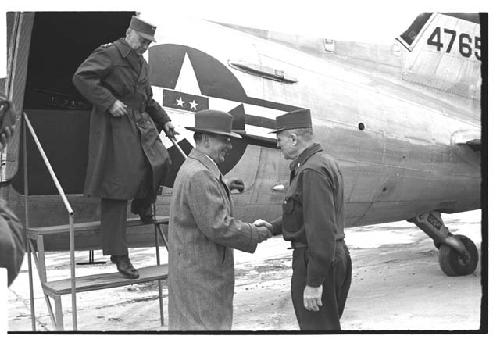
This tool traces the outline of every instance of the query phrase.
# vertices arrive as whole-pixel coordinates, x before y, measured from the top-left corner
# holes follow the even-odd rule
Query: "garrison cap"
[[[186,129],[191,130],[197,132],[205,132],[213,134],[224,135],[229,136],[235,138],[242,138],[239,134],[233,133],[237,130],[232,130],[232,122],[233,118],[231,114],[216,110],[206,109],[195,113],[195,127],[185,127]]]
[[[147,39],[151,41],[155,41],[154,36],[156,27],[148,23],[141,19],[136,16],[132,16],[131,20],[130,21],[129,27],[139,33],[142,37]]]
[[[271,131],[270,133],[276,133],[280,132],[284,130],[296,129],[305,128],[312,128],[312,124],[311,117],[309,109],[298,109],[277,117],[276,120],[276,130]]]

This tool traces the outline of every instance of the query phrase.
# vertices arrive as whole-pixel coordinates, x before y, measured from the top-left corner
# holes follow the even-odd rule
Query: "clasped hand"
[[[322,301],[321,301],[323,289],[322,284],[318,287],[313,287],[306,285],[304,290],[303,297],[304,306],[306,310],[313,311],[319,311],[319,307],[322,306]]]
[[[273,228],[272,224],[265,220],[260,219],[256,219],[253,224],[258,227],[266,227],[272,234]]]
[[[118,117],[123,116],[127,114],[127,105],[126,105],[122,102],[120,100],[116,100],[113,104],[109,110],[110,114],[115,117]]]

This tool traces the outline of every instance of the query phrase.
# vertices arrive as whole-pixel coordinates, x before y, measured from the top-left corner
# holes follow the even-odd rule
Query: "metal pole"
[[[181,154],[186,160],[187,156],[177,143],[175,139],[170,137],[169,138],[174,145],[180,152]]]
[[[59,194],[61,197],[69,214],[73,216],[73,210],[65,194],[61,185],[58,180],[52,167],[49,161],[34,130],[29,120],[24,113],[26,124],[30,132],[46,166],[57,189]]]
[[[163,286],[162,281],[160,278],[158,281],[159,300],[160,316],[161,326],[164,326],[164,317],[163,296]],[[158,233],[158,229],[157,231],[158,224],[154,223],[155,245],[157,266],[160,266],[160,255],[159,250]]]
[[[71,279],[72,306],[73,330],[76,331],[77,329],[77,315],[76,294],[76,286],[75,257],[74,250],[75,252],[74,235],[74,219],[73,214],[69,214],[70,232],[70,257]]]
[[[23,161],[24,183],[24,197],[25,211],[24,234],[24,238],[27,256],[28,262],[29,281],[30,299],[30,309],[32,329],[34,331],[36,331],[35,315],[34,306],[34,298],[33,277],[31,257],[31,249],[28,242],[27,231],[29,227],[28,195],[28,187],[27,154],[27,133],[25,119],[23,124],[22,122],[23,130]],[[23,117],[26,117],[24,113],[23,112]]]
[[[27,126],[40,153],[55,185],[69,215],[70,231],[70,259],[71,283],[72,305],[73,326],[73,330],[77,331],[77,317],[76,298],[75,263],[74,252],[75,248],[74,241],[74,212],[54,171],[35,132],[26,114],[23,114],[25,122],[25,126]]]

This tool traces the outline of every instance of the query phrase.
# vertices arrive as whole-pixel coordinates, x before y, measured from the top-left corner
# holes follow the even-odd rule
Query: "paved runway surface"
[[[436,250],[428,237],[411,223],[400,222],[347,229],[346,241],[350,249],[353,262],[353,281],[342,322],[343,330],[478,330],[480,323],[480,303],[482,294],[480,276],[480,263],[477,271],[466,277],[447,277],[440,269]],[[290,244],[278,236],[259,245],[255,254],[251,254],[235,251],[235,271],[236,279],[233,330],[298,330],[290,297],[291,255]],[[79,330],[155,331],[169,329],[160,325],[157,282],[77,294]],[[20,275],[8,291],[8,331],[31,331],[29,311],[29,288],[26,260]],[[468,236],[481,249],[481,214],[478,210],[454,215],[443,215],[443,219],[451,232]],[[69,253],[53,253],[48,255],[47,263],[49,280],[69,277]],[[35,280],[35,305],[37,330],[44,331],[53,329],[38,280]],[[132,261],[137,267],[155,265],[154,248],[130,250]],[[77,266],[77,276],[114,271],[114,266],[96,250],[96,260],[106,260],[106,265]],[[63,296],[63,307],[65,328],[71,331],[71,296]],[[77,263],[88,260],[88,252],[77,252]],[[166,311],[168,302],[167,289],[164,285],[164,305]],[[167,254],[163,248],[162,262],[167,262]]]

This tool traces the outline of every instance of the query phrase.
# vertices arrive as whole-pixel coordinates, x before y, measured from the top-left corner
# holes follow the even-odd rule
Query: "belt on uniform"
[[[291,248],[294,249],[303,248],[307,248],[308,246],[307,244],[295,241],[291,241]],[[336,242],[343,242],[344,240],[344,238],[340,238],[336,239]]]
[[[302,248],[306,248],[308,247],[307,244],[292,241],[291,244],[291,248],[294,249]]]

